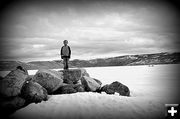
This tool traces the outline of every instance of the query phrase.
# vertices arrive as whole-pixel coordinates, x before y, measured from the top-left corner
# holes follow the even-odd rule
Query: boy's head
[[[69,43],[67,42],[69,41],[65,40],[63,41],[64,45],[67,45]]]

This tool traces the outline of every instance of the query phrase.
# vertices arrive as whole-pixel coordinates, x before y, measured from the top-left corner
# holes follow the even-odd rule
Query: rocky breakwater
[[[36,82],[33,81],[28,74],[27,70],[20,66],[19,66],[15,69],[14,69],[8,74],[6,76],[1,78],[0,83],[0,113],[1,117],[5,118],[17,110],[28,105],[29,104],[33,102],[37,103],[42,101],[44,100],[45,102],[48,98],[48,94],[46,89]]]
[[[67,94],[79,92],[86,92],[90,91],[95,92],[99,90],[100,90],[102,82],[98,80],[90,77],[88,73],[87,73],[85,69],[70,69],[68,70],[61,70],[58,72],[63,73],[63,86],[59,87],[54,93],[55,94]]]
[[[32,80],[33,81],[38,83],[42,86],[47,90],[48,94],[51,94],[55,91],[60,87],[63,85],[63,74],[62,72],[58,72],[53,70],[44,69],[40,69],[34,76]]]
[[[1,78],[0,83],[0,106],[1,112],[5,112],[11,110],[11,113],[12,112],[25,106],[31,103],[38,103],[42,101],[48,101],[49,95],[66,94],[68,94],[80,92],[99,92],[97,93],[105,92],[108,94],[113,94],[116,92],[123,96],[130,96],[130,92],[128,87],[116,81],[108,85],[106,85],[102,86],[102,82],[100,80],[90,77],[86,70],[81,68],[77,69],[73,69],[56,71],[48,69],[39,69],[34,76],[30,76],[27,71],[23,67],[19,66],[14,70],[13,70],[6,76]]]
[[[24,99],[20,96],[21,94],[21,90],[23,86],[26,81],[26,79],[28,76],[27,70],[26,70],[19,66],[17,68],[13,70],[8,74],[0,80],[0,111],[2,116],[2,114],[5,115],[11,113],[18,109],[22,107],[26,104],[25,99]]]

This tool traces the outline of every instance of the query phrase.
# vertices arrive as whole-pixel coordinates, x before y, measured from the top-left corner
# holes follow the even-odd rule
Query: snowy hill
[[[173,53],[169,53],[165,52],[165,53],[148,54],[130,55],[121,56],[108,58],[101,58],[89,60],[81,60],[77,59],[73,60],[70,61],[70,67],[93,67],[110,66],[123,66],[142,65],[147,65],[154,64],[152,65],[159,64],[176,64],[180,63],[180,52]],[[63,65],[62,60],[55,60],[53,61],[34,61],[26,63],[18,61],[0,61],[0,70],[10,70],[15,68],[15,67],[20,65],[24,67],[29,70],[32,69],[46,68],[47,69],[54,69],[63,68]]]
[[[16,111],[12,116],[11,114],[12,119],[74,119],[165,119],[165,104],[175,104],[179,103],[179,99],[180,95],[179,91],[180,89],[179,85],[180,83],[179,76],[179,72],[180,64],[175,64],[173,65],[158,65],[154,67],[140,66],[128,66],[104,67],[86,68],[86,69],[90,76],[95,77],[101,80],[103,84],[108,84],[113,81],[119,81],[128,86],[131,92],[131,96],[129,97],[116,95],[108,95],[104,92],[100,93],[90,92],[82,92],[71,94],[55,95],[51,95],[48,101],[44,101],[37,104],[33,103],[21,109]]]
[[[79,67],[91,67],[108,66],[124,66],[139,65],[162,64],[175,64],[180,63],[180,53],[157,53],[155,54],[149,54],[131,55],[122,56],[107,58],[96,59],[88,60],[74,60],[70,62],[71,65]]]
[[[18,66],[22,66],[26,68],[27,69],[38,69],[39,67],[33,64],[21,62],[19,61],[0,61],[0,69],[1,71],[6,70],[10,70],[14,69]]]
[[[18,61],[0,61],[0,71],[6,70],[10,70],[14,69],[18,66],[22,66],[28,70],[39,69],[41,68],[48,69],[62,68],[63,66],[64,65],[60,62],[54,61],[36,61],[27,63]]]

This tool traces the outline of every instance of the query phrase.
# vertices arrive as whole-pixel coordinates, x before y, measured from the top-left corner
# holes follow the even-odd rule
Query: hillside
[[[49,69],[62,68],[63,66],[63,64],[59,61],[35,61],[26,63],[18,61],[0,61],[0,71],[9,70],[15,69],[17,66],[22,66],[28,70],[38,69],[42,68]]]
[[[173,64],[180,63],[180,54],[179,52],[177,53],[163,53],[149,54],[131,55],[122,56],[107,58],[96,59],[88,60],[77,60],[79,59],[73,60],[70,63],[70,64],[77,67],[91,67],[108,66],[121,66],[142,65],[149,65],[154,64],[152,65],[159,64]]]
[[[21,62],[19,61],[0,61],[0,71],[7,70],[11,70],[17,67],[18,66],[22,66],[26,68],[27,69],[38,69],[39,67],[33,64]]]
[[[29,62],[29,64],[38,66],[39,67],[49,69],[63,68],[63,66],[62,61],[32,61],[34,62]]]
[[[70,63],[70,67],[91,67],[110,66],[122,66],[141,65],[149,65],[154,64],[152,65],[161,64],[175,64],[180,63],[180,52],[173,53],[169,53],[165,52],[167,53],[146,54],[134,55],[128,55],[115,57],[107,58],[101,58],[89,60],[80,60],[78,59],[72,60],[68,63]],[[37,69],[41,68],[52,69],[63,68],[62,60],[56,60],[52,61],[34,61],[26,63],[18,61],[0,61],[0,71],[7,70],[11,70],[15,68],[20,65],[24,67],[29,70],[30,69]]]

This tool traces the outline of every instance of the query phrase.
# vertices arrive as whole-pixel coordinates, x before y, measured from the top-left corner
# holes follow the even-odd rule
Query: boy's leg
[[[64,69],[68,69],[69,68],[68,65],[69,58],[63,58]]]
[[[68,68],[67,63],[67,58],[64,58],[64,69],[67,69]]]
[[[67,69],[67,58],[65,58],[65,69]]]
[[[66,69],[66,60],[65,62],[66,58],[63,58],[63,61],[64,69]]]
[[[68,65],[69,59],[68,57],[66,61],[66,66],[68,67],[66,67],[68,70],[69,66]]]

